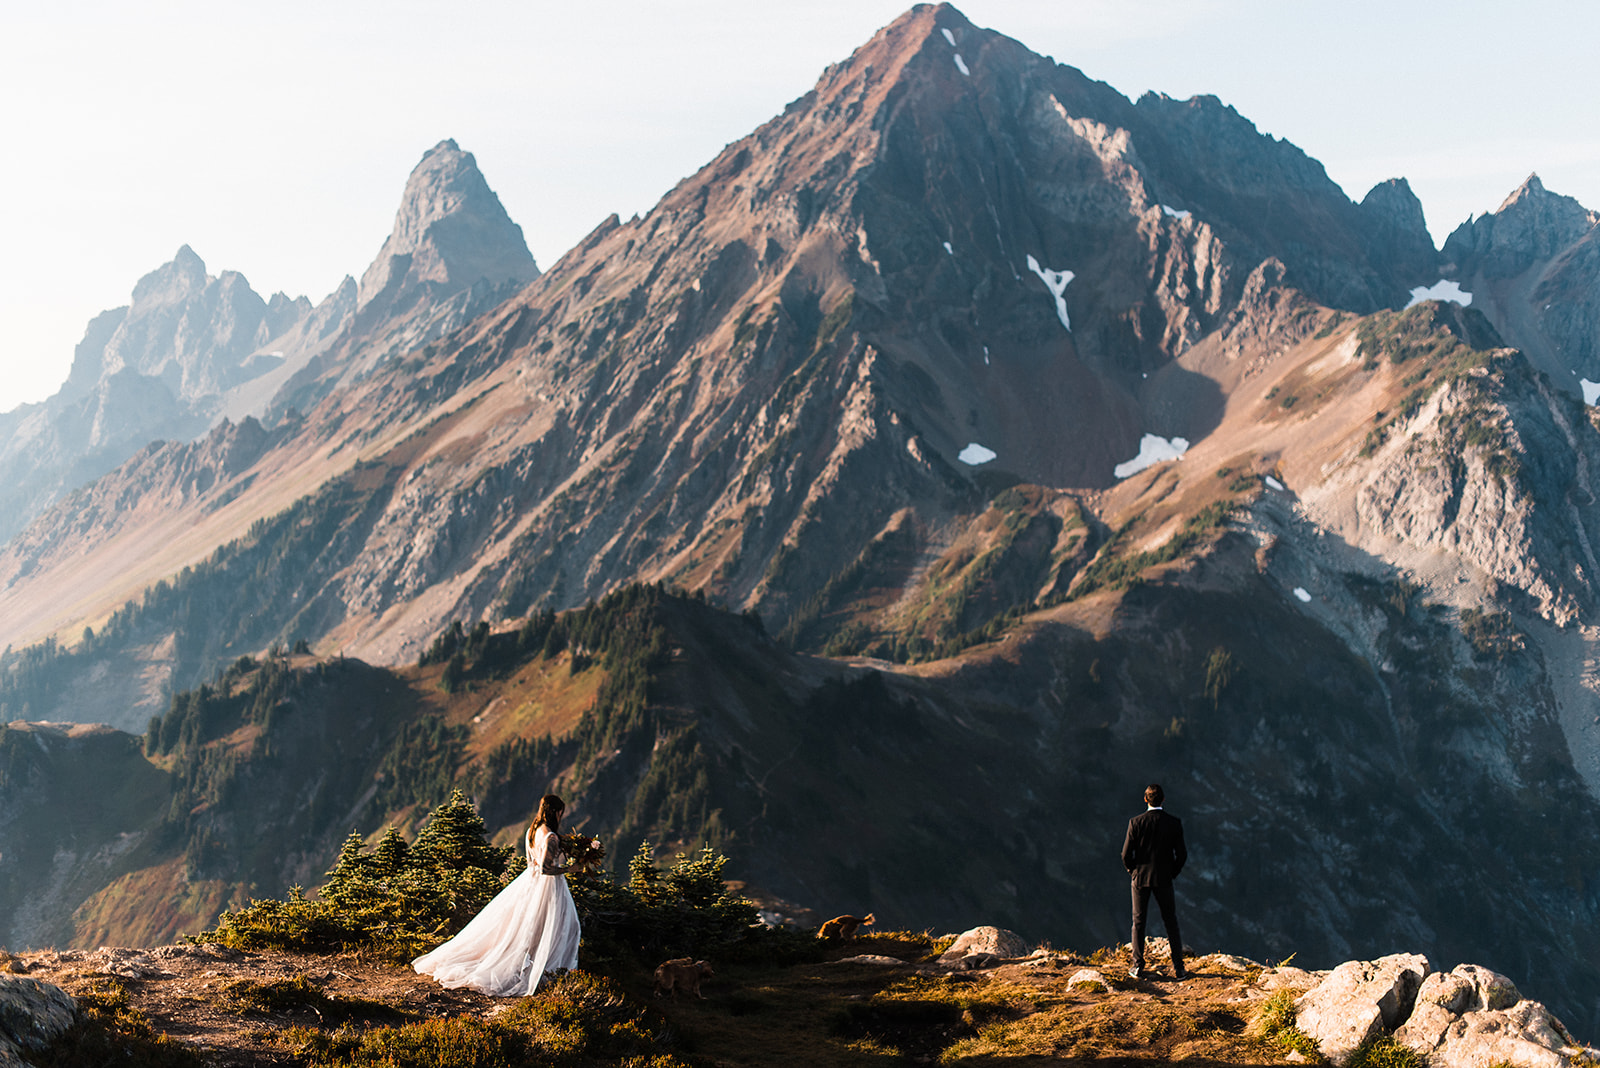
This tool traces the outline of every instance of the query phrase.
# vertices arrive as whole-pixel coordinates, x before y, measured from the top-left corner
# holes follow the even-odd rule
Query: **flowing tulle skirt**
[[[532,867],[515,878],[458,935],[412,963],[418,973],[430,975],[447,988],[466,986],[494,996],[523,996],[533,993],[547,972],[576,968],[580,934],[579,918],[565,877],[536,874],[537,868]]]

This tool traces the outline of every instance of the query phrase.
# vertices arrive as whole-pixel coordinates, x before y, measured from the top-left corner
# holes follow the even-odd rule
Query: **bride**
[[[560,851],[557,830],[565,805],[556,795],[545,795],[525,838],[528,868],[514,879],[456,936],[413,962],[416,972],[430,975],[447,988],[467,986],[493,996],[524,996],[533,993],[547,973],[576,967],[581,925],[564,875],[576,865],[557,863]]]

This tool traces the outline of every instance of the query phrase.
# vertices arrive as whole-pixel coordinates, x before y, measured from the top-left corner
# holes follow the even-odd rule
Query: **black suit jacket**
[[[1169,885],[1182,870],[1187,856],[1180,819],[1159,809],[1146,811],[1130,820],[1122,851],[1122,862],[1139,887]]]

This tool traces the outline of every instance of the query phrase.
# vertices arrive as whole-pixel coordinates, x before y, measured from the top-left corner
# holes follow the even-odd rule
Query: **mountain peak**
[[[1521,273],[1536,261],[1547,260],[1588,233],[1600,220],[1600,216],[1583,207],[1576,199],[1549,191],[1533,172],[1505,200],[1495,212],[1463,223],[1446,240],[1443,255],[1467,275],[1480,270],[1497,277],[1508,277]]]
[[[508,281],[529,281],[540,273],[517,225],[512,221],[482,175],[472,154],[461,150],[454,140],[445,138],[424,154],[407,181],[391,234],[360,282],[358,303],[364,309],[386,293],[390,304],[405,290],[425,285],[447,293],[467,288],[484,278],[496,285]]]
[[[1520,202],[1551,196],[1536,172],[1533,172],[1506,198],[1497,210],[1497,213],[1504,211],[1511,206]]]
[[[208,281],[205,264],[189,245],[184,244],[177,250],[172,260],[145,275],[136,283],[132,295],[133,305],[177,303],[204,289]]]

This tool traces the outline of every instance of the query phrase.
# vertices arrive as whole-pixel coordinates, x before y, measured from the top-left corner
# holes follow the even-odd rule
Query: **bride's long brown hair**
[[[564,802],[556,795],[550,794],[543,797],[533,821],[533,828],[546,827],[552,832],[558,832],[559,823],[565,807]]]

